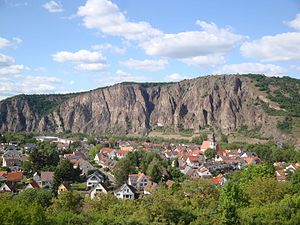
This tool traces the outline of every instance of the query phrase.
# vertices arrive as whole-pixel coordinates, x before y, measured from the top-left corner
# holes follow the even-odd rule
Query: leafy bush
[[[285,117],[284,121],[280,122],[278,122],[277,127],[280,130],[286,133],[291,133],[293,126],[293,121],[292,117]]]

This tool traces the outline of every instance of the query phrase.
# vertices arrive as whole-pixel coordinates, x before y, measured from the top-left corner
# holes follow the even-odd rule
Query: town
[[[149,140],[143,141],[124,141],[113,137],[109,138],[62,138],[54,136],[36,136],[23,142],[12,140],[0,143],[1,164],[0,179],[0,192],[8,192],[16,194],[27,189],[43,189],[50,190],[56,195],[72,190],[78,191],[83,198],[95,199],[99,194],[111,192],[117,199],[135,199],[142,195],[152,194],[161,184],[170,188],[188,180],[201,179],[207,180],[216,186],[223,186],[233,171],[240,170],[249,165],[255,165],[263,162],[257,153],[242,147],[237,149],[225,149],[217,142],[214,133],[204,136],[201,144],[188,143],[188,144],[168,142],[154,143]],[[278,181],[284,181],[300,167],[300,163],[274,162],[275,174]],[[148,165],[137,165],[130,171],[130,165],[122,163],[128,158],[135,158],[134,154],[148,157]],[[68,170],[63,172],[57,171],[60,166],[62,170]]]

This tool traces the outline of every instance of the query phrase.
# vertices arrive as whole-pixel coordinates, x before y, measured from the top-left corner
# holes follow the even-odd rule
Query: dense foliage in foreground
[[[300,220],[300,170],[296,171],[290,181],[282,182],[275,181],[273,168],[265,164],[250,165],[241,171],[234,172],[224,187],[216,187],[207,180],[186,181],[169,188],[162,185],[151,195],[143,195],[137,200],[117,200],[112,194],[102,195],[96,200],[83,199],[77,192],[65,192],[56,198],[52,197],[52,193],[45,190],[36,190],[30,189],[13,196],[9,194],[0,194],[0,225],[43,224],[139,224],[297,224]]]

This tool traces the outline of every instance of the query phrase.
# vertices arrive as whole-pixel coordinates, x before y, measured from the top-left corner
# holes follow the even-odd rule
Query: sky
[[[168,82],[214,74],[258,73],[270,76],[290,76],[300,79],[300,0],[251,0],[246,1],[234,0],[184,0],[79,0],[75,1],[11,0],[0,0],[0,99],[23,93],[28,94],[63,93],[85,91],[125,81],[146,82]]]

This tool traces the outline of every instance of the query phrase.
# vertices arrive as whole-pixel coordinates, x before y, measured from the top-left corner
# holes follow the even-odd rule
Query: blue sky
[[[0,99],[22,93],[62,93],[88,90],[125,81],[149,82],[154,81],[172,81],[212,74],[261,73],[272,76],[288,75],[292,77],[300,78],[300,2],[296,0],[254,0],[250,1],[230,0],[225,1],[215,0],[206,1],[192,0],[181,1],[167,0],[112,0],[42,1],[0,0]]]

